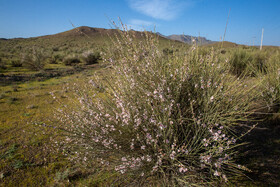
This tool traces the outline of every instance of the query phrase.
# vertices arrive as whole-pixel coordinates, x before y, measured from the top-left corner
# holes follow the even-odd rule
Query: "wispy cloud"
[[[189,6],[191,1],[189,0],[140,0],[128,0],[129,4],[130,7],[135,10],[141,13],[154,18],[158,19],[167,20],[171,20],[176,18],[185,8]]]
[[[153,25],[153,23],[149,21],[142,20],[136,19],[131,19],[130,22],[131,24],[145,26],[149,26]]]
[[[151,28],[151,26],[155,26],[156,24],[152,22],[138,19],[131,19],[128,23],[128,27],[131,29],[141,31],[139,30],[143,31],[141,30],[147,30]]]

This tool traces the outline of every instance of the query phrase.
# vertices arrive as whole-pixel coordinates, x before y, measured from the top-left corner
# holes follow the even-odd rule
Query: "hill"
[[[90,48],[94,50],[99,49],[112,42],[112,38],[119,34],[120,31],[116,29],[112,29],[96,28],[85,26],[74,28],[70,30],[55,34],[36,37],[26,38],[0,39],[0,52],[6,53],[10,53],[12,48],[15,50],[20,49],[24,49],[29,48],[34,46],[46,49],[59,48],[60,50],[66,48],[75,48],[79,50],[83,49]],[[168,46],[170,42],[175,43],[175,45],[182,44],[181,42],[171,40],[162,36],[158,36],[159,40],[161,46],[164,47]],[[143,32],[135,31],[132,30],[128,32],[134,32],[135,37],[140,40],[144,39],[145,35]],[[153,35],[154,33],[149,32]]]
[[[224,41],[223,44],[221,43],[223,42],[217,42],[208,44],[205,46],[212,47],[220,47],[222,45],[224,46],[222,47],[226,48],[230,48],[239,46],[240,45],[232,42]]]
[[[102,34],[109,34],[115,33],[113,29],[95,28],[86,26],[82,26],[80,27],[74,28],[70,30],[62,32],[56,34],[43,36],[42,36],[38,38],[43,38],[60,37],[75,37],[86,36],[86,35],[90,36],[94,36]]]

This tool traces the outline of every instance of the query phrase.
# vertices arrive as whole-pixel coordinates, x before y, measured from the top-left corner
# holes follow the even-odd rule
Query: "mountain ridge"
[[[78,37],[87,36],[106,35],[116,34],[118,29],[109,29],[93,27],[85,26],[79,26],[81,27],[76,27],[72,29],[53,34],[39,36],[22,38],[23,37],[9,38],[1,38],[1,40],[25,39],[29,39],[32,38],[34,39],[39,38],[44,38],[63,37]],[[173,35],[166,36],[158,32],[157,33],[153,33],[161,37],[166,39],[173,40],[189,44],[192,44],[192,39],[193,39],[199,44],[203,44],[201,45],[213,43],[216,43],[210,40],[209,40],[204,37],[198,37],[187,35],[177,35],[173,34]],[[128,30],[136,33],[136,35],[140,35],[142,32],[140,31],[130,30]]]
[[[216,41],[213,41],[209,40],[205,37],[200,37],[199,35],[199,37],[188,35],[183,34],[181,35],[174,34],[166,36],[158,32],[156,34],[160,36],[165,37],[165,38],[178,41],[189,44],[191,45],[191,44],[195,43],[199,45],[204,45],[216,43]]]
[[[52,40],[56,40],[57,43],[62,42],[66,40],[78,40],[82,39],[85,40],[88,38],[99,40],[99,43],[102,42],[102,38],[106,40],[109,37],[107,36],[112,37],[117,34],[118,36],[119,32],[117,29],[109,29],[93,27],[85,26],[79,26],[81,27],[76,27],[72,29],[61,32],[54,34],[40,36],[24,38],[10,38],[8,39],[4,38],[0,38],[0,41],[19,40],[27,40],[25,39],[32,40],[45,40],[43,39]],[[150,32],[148,33],[154,34],[160,37],[159,39],[162,40],[171,40],[177,42],[185,43],[186,44],[191,45],[195,43],[198,45],[205,46],[214,45],[214,46],[218,45],[219,42],[210,40],[205,37],[199,37],[188,35],[183,34],[179,35],[178,34],[168,35],[164,35],[159,32],[153,33],[155,32]],[[136,37],[136,38],[140,39],[145,36],[144,35],[142,31],[136,31],[131,29],[129,32],[134,32]],[[238,44],[231,42],[229,42],[233,44],[230,46],[236,46],[240,44]]]

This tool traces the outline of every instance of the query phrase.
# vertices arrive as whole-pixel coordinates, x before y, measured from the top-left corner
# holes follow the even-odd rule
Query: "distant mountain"
[[[156,34],[162,37],[167,38],[166,36],[158,32],[156,32]]]
[[[184,43],[191,44],[193,43],[193,39],[197,44],[201,45],[212,44],[217,42],[209,40],[204,37],[198,37],[187,35],[178,35],[172,34],[174,35],[165,36],[158,32],[156,34],[160,36],[164,37],[168,39],[179,41]]]

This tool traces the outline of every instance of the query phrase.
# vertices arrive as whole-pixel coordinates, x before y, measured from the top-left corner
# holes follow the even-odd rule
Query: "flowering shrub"
[[[214,50],[202,54],[195,45],[187,51],[179,51],[169,58],[163,58],[163,52],[159,49],[157,37],[150,33],[142,33],[145,40],[134,42],[134,32],[120,31],[120,35],[114,42],[113,50],[108,50],[104,63],[110,63],[112,68],[105,78],[98,76],[91,80],[85,88],[79,88],[77,94],[79,104],[69,112],[67,106],[62,111],[60,118],[62,122],[61,127],[66,136],[65,141],[59,143],[64,146],[64,151],[67,155],[71,155],[72,161],[85,165],[96,160],[122,174],[134,175],[136,180],[154,175],[168,178],[178,184],[198,184],[214,181],[226,182],[233,176],[239,175],[244,167],[234,163],[238,138],[235,134],[235,125],[246,122],[253,109],[256,93],[253,88],[246,87],[242,80],[230,75],[226,64],[218,58]],[[101,85],[105,85],[105,93],[99,93],[97,89]]]

